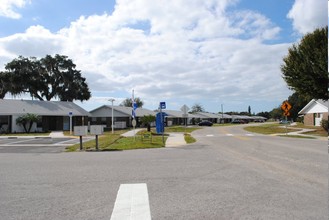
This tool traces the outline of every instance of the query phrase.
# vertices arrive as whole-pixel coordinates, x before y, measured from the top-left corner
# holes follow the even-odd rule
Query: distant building
[[[112,105],[104,105],[91,111],[90,112],[91,118],[88,120],[90,121],[90,125],[103,125],[108,131],[111,127],[112,123]],[[132,107],[118,106],[113,106],[113,117],[114,121],[113,124],[115,129],[123,129],[128,127],[132,127]],[[135,112],[136,118],[137,126],[140,126],[141,124],[140,118],[147,115],[151,115],[155,116],[156,112],[147,109],[141,108],[137,108]]]
[[[54,101],[23,100],[0,99],[0,130],[2,133],[5,132],[13,133],[18,132],[25,132],[22,126],[16,124],[16,119],[21,116],[29,113],[38,115],[40,118],[39,122],[34,124],[30,132],[40,132],[58,130],[70,130],[70,119],[69,115],[71,111],[72,119],[72,125],[86,125],[88,121],[88,117],[90,114],[85,110],[79,106],[72,102]]]

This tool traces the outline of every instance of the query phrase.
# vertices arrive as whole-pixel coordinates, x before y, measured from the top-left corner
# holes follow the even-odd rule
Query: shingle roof
[[[175,110],[169,110],[166,109],[162,111],[165,112],[168,116],[166,117],[173,118],[183,118],[183,114],[185,114],[181,111]],[[188,118],[194,118],[195,116],[191,114],[188,114]]]
[[[142,117],[146,115],[154,115],[155,117],[156,112],[152,111],[148,109],[142,108],[137,108],[135,111],[136,117]],[[113,110],[115,110],[123,113],[127,115],[127,116],[131,116],[132,114],[132,107],[118,106],[113,106]],[[105,106],[111,109],[112,107],[111,105],[107,105]]]
[[[73,116],[90,116],[89,112],[85,110],[76,104],[72,102],[54,101],[49,101],[27,100],[18,100],[4,99],[0,99],[0,115],[20,115],[24,114],[31,113],[43,116],[67,116],[71,111]]]

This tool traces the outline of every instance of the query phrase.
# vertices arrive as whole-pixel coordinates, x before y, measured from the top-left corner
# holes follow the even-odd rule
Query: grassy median
[[[138,132],[135,137],[124,137],[120,135],[126,132],[129,130],[123,130],[115,131],[113,135],[111,132],[106,132],[98,138],[98,145],[99,151],[115,151],[136,149],[157,148],[165,147],[165,143],[168,137],[168,134],[164,134],[164,136],[156,134],[155,130],[153,127],[150,133],[144,130]],[[184,135],[186,143],[192,143],[196,141],[189,133],[195,130],[200,129],[195,127],[174,126],[172,127],[166,127],[164,132],[184,132]],[[87,151],[96,151],[96,140],[85,142],[83,144],[83,149]],[[76,144],[66,148],[66,152],[72,152],[76,151],[80,149],[80,144]]]
[[[145,131],[141,131],[137,133],[135,137],[124,137],[120,135],[128,131],[129,130],[121,130],[119,131],[115,131],[113,135],[111,132],[106,132],[98,138],[98,145],[99,151],[112,151],[129,150],[134,149],[157,148],[165,147],[164,146],[161,135],[153,134]],[[83,149],[87,151],[96,151],[96,141],[94,140],[83,143]],[[72,152],[76,151],[80,149],[80,144],[76,144],[66,148],[66,152]],[[164,144],[167,138],[168,137],[164,136]]]
[[[290,133],[289,132],[299,131],[305,128],[306,129],[314,129],[314,131],[302,133],[308,135],[321,136],[325,137],[328,135],[326,131],[321,127],[315,127],[305,126],[301,123],[297,123],[295,126],[287,125],[287,128],[285,128],[285,125],[276,123],[267,123],[262,125],[256,126],[249,126],[244,128],[246,131],[263,134],[268,134],[266,135],[273,134],[282,134],[282,136],[287,133],[286,132]],[[290,137],[300,137],[302,136],[294,135],[295,136],[290,135]]]

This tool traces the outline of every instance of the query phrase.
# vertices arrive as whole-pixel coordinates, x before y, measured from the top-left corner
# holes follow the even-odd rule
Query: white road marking
[[[225,134],[228,136],[235,136],[232,134]]]
[[[148,195],[147,186],[144,182],[139,184],[121,184],[118,192],[113,211],[111,216],[111,220],[151,220],[151,218]]]
[[[8,143],[6,144],[10,145],[14,145],[19,143],[28,142],[35,141],[35,139],[26,139],[22,140],[16,141]]]
[[[212,134],[210,134],[205,136],[209,137],[213,137],[215,135]]]
[[[245,135],[247,136],[254,136],[254,134],[252,134],[248,133],[248,134]]]

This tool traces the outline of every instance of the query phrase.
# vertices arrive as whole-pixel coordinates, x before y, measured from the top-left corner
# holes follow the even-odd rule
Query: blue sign
[[[72,116],[73,114],[73,112],[69,112],[69,116]]]
[[[160,113],[160,112],[156,114],[156,130],[158,134],[164,133],[165,121],[165,116],[167,116],[167,114],[163,112]]]
[[[166,103],[164,102],[160,102],[160,109],[166,109]]]

